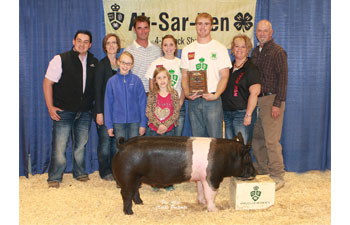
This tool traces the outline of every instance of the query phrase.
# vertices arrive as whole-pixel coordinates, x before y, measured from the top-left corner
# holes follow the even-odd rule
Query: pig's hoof
[[[140,199],[135,199],[134,202],[136,204],[143,204],[143,201]]]
[[[215,212],[219,210],[214,206],[215,207],[208,207],[208,211],[211,212]]]
[[[126,209],[128,210],[124,210],[124,214],[127,215],[132,215],[133,213],[132,209]]]
[[[206,205],[206,201],[203,199],[198,199],[198,203],[202,205]]]

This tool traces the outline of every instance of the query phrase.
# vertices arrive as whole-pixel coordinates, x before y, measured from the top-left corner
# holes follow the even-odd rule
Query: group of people
[[[116,142],[117,137],[131,138],[137,136],[181,136],[185,118],[185,101],[188,101],[188,112],[193,136],[223,138],[223,120],[225,125],[225,138],[232,138],[241,131],[245,143],[252,142],[253,154],[255,159],[254,166],[259,174],[268,174],[276,183],[276,191],[284,186],[284,167],[282,149],[280,142],[285,104],[287,80],[287,56],[283,48],[276,44],[272,37],[273,32],[271,24],[268,20],[263,20],[258,23],[256,33],[259,42],[249,58],[252,45],[250,38],[241,34],[234,37],[231,44],[231,52],[235,59],[232,63],[226,47],[211,37],[213,18],[209,13],[199,13],[195,20],[197,39],[182,50],[181,59],[177,57],[177,41],[171,34],[162,37],[161,48],[149,41],[150,21],[146,16],[135,17],[133,28],[137,39],[116,58],[121,48],[119,36],[108,33],[103,40],[102,47],[107,56],[99,61],[88,51],[92,43],[92,37],[90,31],[78,31],[73,40],[73,47],[70,51],[57,55],[50,61],[43,84],[45,99],[50,116],[53,121],[51,162],[48,173],[48,187],[59,187],[66,165],[65,153],[70,136],[72,140],[73,177],[81,182],[89,180],[88,175],[85,171],[85,150],[92,118],[95,120],[98,133],[98,151],[99,173],[102,179],[113,180],[111,165],[112,158],[117,151]],[[206,70],[208,92],[201,94],[189,92],[189,71]],[[173,186],[168,186],[166,190],[174,190]]]

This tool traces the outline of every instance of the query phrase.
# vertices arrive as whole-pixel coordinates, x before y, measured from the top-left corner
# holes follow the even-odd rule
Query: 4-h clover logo
[[[200,63],[196,64],[196,70],[207,70],[208,65],[205,63],[204,64],[205,59],[203,58],[201,58],[199,59]]]
[[[172,87],[177,83],[178,79],[178,75],[175,74],[175,70],[171,70],[173,69],[169,70],[169,72],[171,79],[171,85]]]
[[[240,11],[234,18],[237,22],[234,23],[234,26],[239,32],[242,28],[242,30],[244,33],[246,29],[248,31],[254,25],[252,24],[254,23],[250,22],[253,18],[248,12],[243,15]]]
[[[211,58],[212,60],[216,60],[217,56],[217,53],[216,52],[212,52],[211,54]]]
[[[259,187],[258,186],[254,186],[253,189],[255,190],[250,192],[251,198],[255,201],[256,201],[260,198],[261,194],[261,191],[259,191]]]
[[[107,14],[110,22],[111,22],[111,24],[114,29],[114,30],[118,30],[120,28],[122,21],[123,23],[124,18],[124,14],[117,11],[120,9],[120,6],[116,4],[115,4],[111,6],[111,8],[113,12],[110,12]]]

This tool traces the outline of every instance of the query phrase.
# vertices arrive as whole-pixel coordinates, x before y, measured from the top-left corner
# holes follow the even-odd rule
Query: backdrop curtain
[[[257,2],[255,25],[261,19],[267,19],[271,21],[274,32],[273,37],[276,43],[280,44],[286,51],[288,56],[288,80],[287,95],[285,115],[281,142],[283,146],[283,152],[286,170],[289,171],[302,172],[310,170],[320,170],[331,169],[331,69],[331,4],[329,0],[261,0]]]
[[[288,55],[289,75],[285,117],[282,138],[283,152],[287,171],[302,172],[310,170],[322,170],[331,168],[330,126],[330,79],[331,75],[330,58],[330,0],[257,0],[255,23],[264,18],[269,19],[273,25],[275,41],[285,49]],[[102,40],[105,34],[102,0],[72,0],[20,0],[19,11],[19,50],[19,77],[20,82],[19,105],[19,176],[28,176],[30,166],[32,174],[41,174],[47,172],[50,160],[51,148],[51,135],[52,123],[46,108],[42,87],[42,83],[49,62],[55,55],[71,49],[73,36],[78,29],[87,29],[91,31],[93,36],[93,43],[90,51],[99,59],[105,56],[102,50]],[[86,151],[86,172],[91,173],[98,169],[97,154],[97,134],[95,125],[93,121]],[[67,152],[67,167],[66,172],[71,172],[72,168],[71,157],[71,147]],[[187,117],[184,135],[191,134]],[[31,166],[28,165],[30,155]]]
[[[20,127],[19,139],[20,143],[20,156],[19,171],[20,175],[28,175],[28,156],[30,153],[31,161],[31,170],[32,174],[40,174],[46,172],[49,165],[51,153],[51,141],[52,123],[47,110],[43,93],[42,83],[44,78],[49,61],[57,54],[70,50],[72,47],[72,40],[77,30],[82,29],[86,29],[91,31],[93,36],[92,39],[93,43],[90,51],[99,59],[104,56],[101,45],[105,33],[102,1],[68,0],[20,0],[19,40],[20,52],[20,66],[19,70],[20,74],[19,113]],[[94,122],[92,125],[86,152],[86,170],[90,173],[98,169],[97,154],[97,134]],[[67,155],[67,165],[66,172],[72,172],[71,153],[71,147],[68,148]]]

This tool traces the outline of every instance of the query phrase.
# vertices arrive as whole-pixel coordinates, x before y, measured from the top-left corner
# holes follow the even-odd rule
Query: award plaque
[[[206,70],[202,70],[198,71],[187,71],[189,83],[189,95],[192,95],[196,93],[196,91],[198,95],[200,95],[204,93],[208,93],[207,88],[207,77]]]

